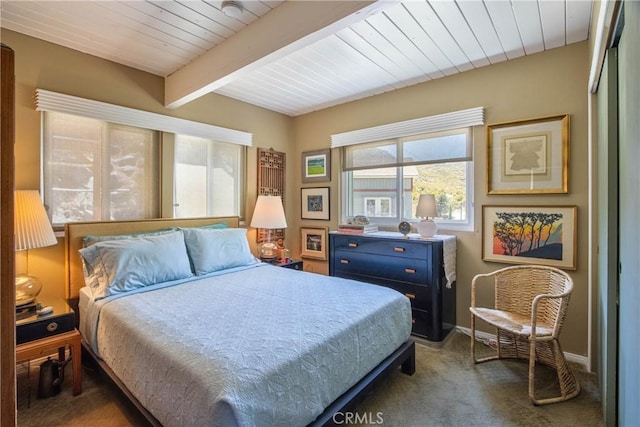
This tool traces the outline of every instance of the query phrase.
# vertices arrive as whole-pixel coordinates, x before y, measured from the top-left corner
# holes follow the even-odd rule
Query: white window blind
[[[341,147],[369,142],[400,138],[415,135],[461,128],[484,124],[484,108],[482,107],[468,109],[415,119],[341,133],[332,135],[331,138],[331,148]]]
[[[465,128],[419,135],[376,142],[350,145],[342,148],[344,153],[343,171],[400,166],[440,163],[445,163],[453,161],[472,161],[472,134],[470,128]]]
[[[36,88],[36,111],[49,111],[70,114],[99,120],[107,122],[173,133],[216,140],[222,142],[252,146],[252,133],[245,132],[164,115],[82,98]]]

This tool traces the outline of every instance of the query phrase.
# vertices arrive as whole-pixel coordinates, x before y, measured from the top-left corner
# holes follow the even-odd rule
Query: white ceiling
[[[0,4],[0,24],[5,28],[165,77],[165,105],[173,109],[210,91],[289,115],[295,116],[350,101],[577,42],[587,40],[593,2],[584,0],[484,0],[370,1],[239,1],[245,9],[238,20],[221,13],[221,1],[212,0],[148,1],[22,1],[3,0]]]

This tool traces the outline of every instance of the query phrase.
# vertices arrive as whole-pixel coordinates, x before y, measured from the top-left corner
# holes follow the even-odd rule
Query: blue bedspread
[[[411,312],[408,298],[388,288],[266,265],[128,295],[124,297],[101,300],[88,305],[85,320],[92,319],[96,321],[94,348],[140,402],[165,426],[303,426],[313,421],[330,404],[409,338],[411,327]],[[83,334],[91,340],[93,327],[85,321]]]

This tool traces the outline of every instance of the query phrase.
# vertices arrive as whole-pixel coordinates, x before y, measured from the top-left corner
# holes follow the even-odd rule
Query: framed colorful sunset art
[[[518,264],[542,264],[572,270],[576,270],[576,250],[577,236],[576,232],[577,206],[483,206],[482,232],[483,260],[495,262]]]

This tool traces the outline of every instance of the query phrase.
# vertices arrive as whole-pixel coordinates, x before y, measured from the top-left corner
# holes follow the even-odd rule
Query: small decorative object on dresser
[[[455,236],[441,236],[428,240],[410,237],[401,237],[398,233],[382,232],[366,235],[355,236],[331,232],[329,237],[330,245],[329,275],[377,284],[397,290],[405,295],[410,299],[412,310],[413,334],[431,341],[441,342],[455,326],[456,320],[455,262],[456,244]]]
[[[370,224],[366,225],[348,224],[342,224],[338,226],[338,232],[352,234],[362,234],[375,232],[379,231],[378,227],[374,225]]]
[[[410,223],[406,221],[401,221],[398,227],[399,232],[403,234],[402,235],[406,237],[410,232],[411,231],[411,227]]]
[[[435,217],[437,213],[435,197],[433,194],[421,194],[416,209],[416,218],[425,218],[416,224],[416,229],[421,236],[427,238],[433,237],[437,232],[437,224],[431,219],[428,217]]]

